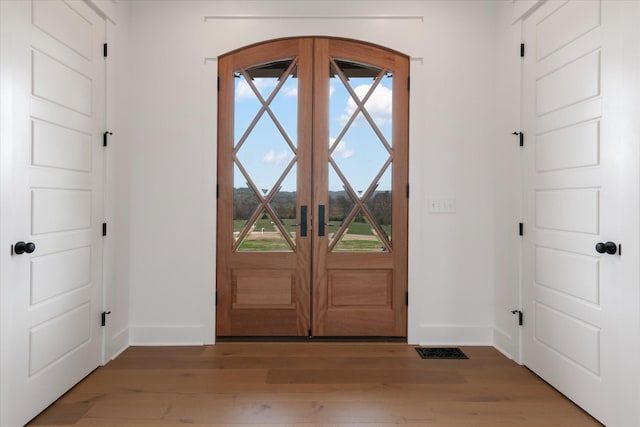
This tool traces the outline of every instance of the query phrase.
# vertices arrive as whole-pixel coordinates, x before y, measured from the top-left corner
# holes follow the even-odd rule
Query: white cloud
[[[330,85],[329,90],[329,97],[333,96],[332,95],[335,91],[335,87],[332,85]]]
[[[236,101],[244,99],[255,99],[256,96],[252,89],[246,80],[243,77],[236,85],[235,93]],[[253,82],[257,89],[262,94],[265,99],[269,96],[273,88],[276,86],[277,82],[275,79],[269,78],[255,78]]]
[[[290,86],[292,87],[287,87],[282,89],[282,92],[284,96],[289,97],[297,97],[298,93],[298,87],[296,86]]]
[[[347,159],[353,156],[354,153],[353,150],[349,149],[346,144],[344,140],[341,140],[334,150],[333,153],[334,156],[337,156],[343,159]],[[330,138],[330,139],[329,143],[331,147],[335,142],[335,138]]]
[[[283,165],[289,161],[291,157],[291,153],[283,152],[277,154],[272,150],[265,154],[265,155],[262,159],[263,162],[269,164],[273,164],[277,166]]]
[[[379,84],[366,102],[364,107],[379,127],[391,122],[392,114],[392,90]],[[342,124],[346,123],[355,111],[357,106],[353,98],[349,98],[345,107],[342,115],[339,119]],[[359,85],[353,90],[361,101],[364,98],[370,89],[372,85]],[[358,117],[359,121],[361,116]]]

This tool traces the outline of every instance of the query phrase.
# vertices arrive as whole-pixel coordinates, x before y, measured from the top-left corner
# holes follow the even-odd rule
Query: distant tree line
[[[391,191],[376,191],[365,204],[371,214],[379,225],[391,225]],[[248,220],[255,211],[259,204],[258,199],[251,189],[246,188],[235,188],[233,201],[234,219],[239,220]],[[345,191],[329,191],[330,200],[328,216],[329,221],[341,222],[353,209],[354,203]],[[270,204],[279,215],[282,220],[296,219],[296,192],[279,191]],[[360,212],[356,215],[355,222],[365,222],[365,216]]]

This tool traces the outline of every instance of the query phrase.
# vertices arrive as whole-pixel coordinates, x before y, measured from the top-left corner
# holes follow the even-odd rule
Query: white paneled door
[[[631,137],[621,137],[616,130],[621,120],[618,86],[625,77],[619,70],[622,57],[616,38],[609,36],[623,24],[618,2],[592,1],[552,1],[545,3],[524,21],[523,115],[525,139],[524,156],[524,312],[523,359],[527,366],[599,420],[610,425],[632,425],[621,422],[615,406],[629,397],[623,393],[625,375],[631,375],[632,362],[624,354],[624,330],[637,331],[637,326],[627,321],[637,318],[638,300],[624,300],[625,263],[636,263],[636,235],[627,227],[624,216],[637,211],[637,195],[628,190],[637,185],[625,185],[623,170],[632,178],[637,170],[637,158],[630,169],[623,153],[629,153]]]
[[[23,425],[99,365],[102,351],[101,317],[102,307],[102,133],[104,129],[104,96],[105,64],[102,51],[105,35],[105,22],[83,1],[42,0],[34,1],[1,1],[2,31],[2,276],[2,426]]]

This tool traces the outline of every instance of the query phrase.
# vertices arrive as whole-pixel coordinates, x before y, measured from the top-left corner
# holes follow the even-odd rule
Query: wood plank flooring
[[[189,347],[131,347],[113,361],[94,372],[30,423],[34,426],[176,426],[359,426],[376,427],[402,425],[423,426],[546,426],[596,426],[600,424],[524,367],[517,365],[491,347],[461,347],[470,360],[421,360],[412,346],[396,343],[249,343],[227,342],[211,346]]]

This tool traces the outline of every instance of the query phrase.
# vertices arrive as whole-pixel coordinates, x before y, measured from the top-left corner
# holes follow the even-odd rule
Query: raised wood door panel
[[[268,42],[225,55],[219,59],[220,90],[219,95],[218,303],[217,336],[406,336],[407,182],[408,58],[368,44],[323,38],[302,38]],[[295,112],[291,103],[281,102],[285,96],[295,96]]]
[[[314,204],[316,216],[320,221],[318,208],[325,207],[326,232],[322,235],[315,230],[313,247],[313,334],[319,336],[406,336],[407,248],[408,116],[408,58],[385,49],[353,41],[323,38],[316,40],[315,55],[314,132]],[[333,100],[341,91],[345,93],[347,105],[344,111],[338,111]],[[343,214],[332,207],[346,198],[349,203]],[[383,200],[385,215],[379,215],[380,211],[374,200]],[[357,162],[357,170],[351,171],[349,161]]]
[[[308,216],[311,202],[309,179],[311,172],[311,115],[312,51],[313,41],[309,39],[290,39],[261,44],[219,58],[219,89],[218,182],[219,186],[217,244],[217,289],[218,293],[217,336],[305,336],[309,334],[310,278],[310,231],[306,223],[302,227],[301,215],[306,208]],[[295,198],[294,213],[285,219],[278,210],[278,198],[285,193]],[[278,109],[278,101],[286,95],[295,101]],[[245,108],[241,106],[241,100],[254,103]],[[306,226],[306,233],[300,231]]]

